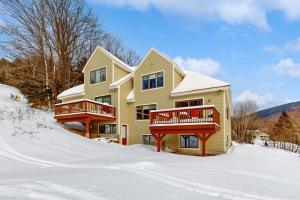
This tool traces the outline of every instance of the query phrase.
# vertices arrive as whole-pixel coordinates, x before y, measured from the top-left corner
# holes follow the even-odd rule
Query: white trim
[[[165,86],[165,70],[163,69],[161,70],[160,70],[152,72],[145,74],[141,74],[141,89],[140,91],[142,92],[155,90],[159,89],[163,89]],[[147,76],[148,74],[148,76],[154,74],[161,73],[159,72],[163,72],[163,85],[162,87],[158,87],[154,88],[143,89],[143,76]]]
[[[119,67],[125,71],[129,72],[129,73],[133,71],[131,68],[131,66],[130,66],[123,61],[118,58],[108,51],[102,47],[97,46],[102,50],[102,52],[112,59],[113,60],[118,64],[121,65],[117,67]]]
[[[121,85],[127,81],[134,77],[134,73],[132,73],[134,72],[130,73],[123,77],[115,81],[116,82],[120,80],[120,79],[124,79],[120,81],[122,82],[120,82],[116,84],[114,82],[109,85],[109,89],[113,89],[121,87],[119,86]]]
[[[159,112],[163,111],[178,110],[184,110],[189,109],[202,108],[215,107],[215,105],[204,105],[200,106],[195,106],[187,107],[173,108],[165,109],[155,110],[149,111],[152,112]]]
[[[102,114],[90,112],[76,112],[78,113],[73,113],[65,114],[53,115],[56,116],[65,116],[72,115],[85,114],[89,114],[101,116],[107,116],[114,117],[114,116],[109,114],[105,115],[107,114]]]
[[[99,127],[101,125],[116,125],[117,128],[117,124],[115,122],[111,122],[105,123],[107,122],[103,123],[99,122],[96,124],[98,124],[98,130],[97,131],[98,135],[104,136],[107,135],[117,135],[117,131],[116,129],[116,133],[109,133],[111,134],[103,133],[101,134],[99,131],[100,128]]]
[[[117,126],[119,134],[119,144],[122,144],[121,131],[121,121],[120,117],[121,115],[121,111],[120,104],[121,106],[120,101],[120,90],[117,90],[117,97],[118,95],[117,102],[117,110],[116,108],[117,112]]]
[[[114,60],[121,65],[119,67],[126,71],[130,73],[131,72],[134,70],[130,69],[130,66],[129,66],[125,63],[119,59],[103,48],[99,46],[97,46],[89,58],[84,67],[82,71],[83,74],[84,72],[86,67],[89,63],[91,59],[94,55],[96,51],[96,50],[100,50],[102,52],[108,57],[112,60]]]
[[[167,57],[154,48],[151,48],[141,61],[136,67],[134,71],[134,72],[138,70],[142,64],[150,54],[151,52],[155,52],[156,53],[164,59],[169,62],[175,67],[176,67],[176,68],[180,74],[184,77],[186,76],[186,73],[181,69],[177,63],[176,63],[171,59]]]
[[[137,119],[136,111],[136,107],[141,106],[146,106],[155,105],[157,110],[158,106],[158,103],[148,103],[150,104],[146,103],[145,104],[141,104],[135,105],[134,114],[135,121],[150,121],[150,115],[151,111],[149,111],[149,119]],[[155,111],[154,109],[153,111]]]
[[[114,106],[98,102],[93,100],[87,99],[78,99],[80,100],[75,100],[67,102],[55,104],[55,106],[59,105],[63,105],[73,103],[84,101],[88,101],[92,103],[95,103],[100,104],[105,106],[114,107]]]
[[[181,126],[186,125],[190,126],[197,125],[211,125],[213,124],[219,127],[221,127],[220,125],[214,122],[206,122],[194,123],[190,122],[192,123],[177,123],[161,124],[151,124],[148,126],[153,126],[151,127],[156,126],[178,126],[183,125]]]
[[[94,101],[99,102],[95,100],[97,97],[111,96],[111,106],[112,104],[112,94],[111,93],[107,93],[109,94],[98,96],[94,96],[94,97]],[[100,101],[99,103],[101,103]],[[105,104],[105,103],[104,102],[104,104]]]
[[[99,68],[94,69],[89,71],[89,86],[92,86],[101,84],[107,82],[108,75],[107,77],[108,72],[107,68],[109,68],[105,65]],[[105,81],[101,81],[96,83],[91,84],[91,72],[103,69],[104,67],[105,69]],[[101,79],[101,72],[100,74],[100,81]]]
[[[198,152],[201,148],[199,147],[203,144],[202,143],[200,139],[197,135],[193,134],[179,134],[178,137],[179,135],[178,140],[179,140],[178,145],[178,149],[183,150],[198,150]],[[199,143],[198,148],[182,148],[181,145],[180,137],[184,135],[190,135],[197,136],[198,140],[198,145]]]
[[[82,68],[82,73],[85,73],[85,69],[88,64],[93,56],[94,56],[95,53],[98,48],[98,46],[97,46],[92,53],[85,65],[83,69]]]
[[[205,98],[203,97],[197,97],[199,98],[194,97],[196,98],[182,99],[174,100],[174,108],[176,108],[176,102],[189,101],[195,100],[202,99],[203,103],[202,101],[203,105],[202,106],[206,105],[205,104]],[[196,106],[188,106],[190,107],[186,107],[184,108],[187,108],[194,107]],[[183,108],[185,107],[183,107],[179,107],[182,108]]]
[[[230,86],[229,84],[228,86],[214,87],[209,88],[205,89],[197,90],[193,90],[185,92],[177,93],[172,93],[171,91],[171,97],[184,96],[196,94],[208,92],[212,92],[215,91],[228,89]]]

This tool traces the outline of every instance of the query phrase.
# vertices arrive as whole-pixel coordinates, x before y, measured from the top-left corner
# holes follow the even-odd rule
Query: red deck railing
[[[78,114],[94,114],[108,116],[115,117],[116,110],[115,107],[105,104],[99,102],[86,99],[82,100],[81,100],[64,103],[56,104],[55,107],[55,116],[67,115]]]
[[[179,108],[160,110],[155,110],[151,111],[150,116],[150,124],[153,125],[174,124],[203,123],[215,123],[219,125],[220,123],[220,115],[219,113],[214,106],[196,106],[194,107],[189,107]]]

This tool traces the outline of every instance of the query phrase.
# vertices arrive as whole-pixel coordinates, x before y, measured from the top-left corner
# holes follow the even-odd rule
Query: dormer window
[[[106,81],[106,67],[105,67],[98,69],[90,72],[90,84],[93,84],[102,82]]]
[[[142,80],[143,91],[144,90],[158,88],[163,87],[164,83],[164,81],[163,72],[159,72],[155,73],[146,75],[143,75]]]

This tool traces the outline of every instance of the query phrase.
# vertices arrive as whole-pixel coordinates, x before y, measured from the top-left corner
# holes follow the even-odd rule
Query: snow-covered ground
[[[228,154],[212,157],[200,157],[177,155],[170,153],[157,153],[153,148],[141,145],[125,146],[109,144],[80,137],[65,130],[53,120],[52,113],[26,108],[26,101],[23,96],[19,102],[10,100],[10,93],[21,95],[16,89],[0,84],[0,199],[48,199],[52,200],[75,199],[99,200],[114,199],[152,199],[196,199],[213,200],[217,199],[250,200],[293,199],[300,200],[300,159],[298,155],[275,149],[270,149],[255,145],[235,145]]]

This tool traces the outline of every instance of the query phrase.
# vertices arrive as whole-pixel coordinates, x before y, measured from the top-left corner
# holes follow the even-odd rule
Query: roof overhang
[[[78,97],[78,98],[83,96],[86,94],[84,93],[79,93],[70,95],[62,96],[57,96],[57,99],[62,100],[69,99],[70,98],[74,98]]]
[[[187,91],[186,92],[174,93],[171,92],[171,97],[176,97],[181,96],[192,95],[202,93],[211,92],[220,91],[218,90],[222,91],[228,89],[230,89],[230,85],[228,85],[226,86],[217,87],[211,88],[207,88],[199,90]]]

